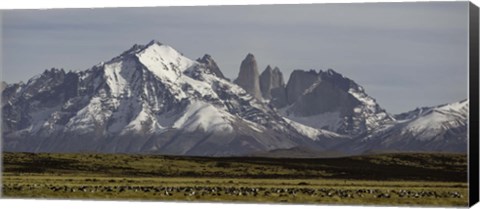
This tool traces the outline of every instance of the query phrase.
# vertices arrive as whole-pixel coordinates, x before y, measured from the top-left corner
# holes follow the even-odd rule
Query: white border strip
[[[364,3],[387,2],[381,0],[229,0],[225,1],[217,0],[178,0],[174,1],[162,0],[137,0],[133,1],[129,0],[116,0],[118,1],[110,0],[70,0],[66,1],[52,0],[2,0],[0,3],[0,9],[40,9],[63,8],[92,8],[115,7],[142,7],[165,6],[196,6],[219,5],[253,5],[286,4],[301,4],[324,3]],[[418,2],[418,0],[393,0],[388,2]],[[438,1],[450,1],[448,0],[435,0]]]

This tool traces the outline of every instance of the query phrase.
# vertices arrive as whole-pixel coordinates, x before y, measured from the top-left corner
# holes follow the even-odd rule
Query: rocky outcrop
[[[262,95],[262,97],[266,99],[270,99],[271,97],[270,91],[272,83],[271,84],[272,76],[272,69],[270,65],[268,65],[266,69],[260,74],[259,80],[260,88]]]
[[[215,75],[220,78],[226,79],[225,77],[216,63],[211,56],[212,55],[206,54],[201,58],[198,58],[196,61],[200,63],[204,64],[205,68]]]
[[[246,57],[242,62],[240,68],[239,74],[237,78],[234,82],[235,83],[243,88],[247,93],[251,94],[254,98],[258,99],[262,99],[260,88],[259,79],[259,75],[257,63],[255,58],[253,54],[249,53]]]

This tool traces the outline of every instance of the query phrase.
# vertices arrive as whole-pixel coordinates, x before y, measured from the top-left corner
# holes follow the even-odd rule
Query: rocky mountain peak
[[[206,68],[212,72],[210,73],[212,73],[218,77],[221,78],[225,79],[225,77],[218,66],[214,60],[211,55],[207,54],[205,54],[202,58],[198,58],[196,61],[205,65]]]
[[[262,94],[263,98],[267,99],[271,99],[272,97],[272,92],[276,91],[276,94],[283,94],[281,95],[275,95],[274,98],[276,98],[281,99],[278,97],[285,97],[285,93],[281,93],[285,91],[285,86],[283,78],[283,75],[277,66],[273,71],[269,64],[265,70],[264,70],[260,76],[260,87]]]
[[[152,40],[146,45],[147,47],[152,45],[156,45],[160,46],[164,44],[159,41],[154,39]]]
[[[276,66],[275,68],[274,66],[273,72],[277,73],[281,73],[280,69]]]
[[[269,66],[268,64],[266,68],[262,74],[266,72],[271,73],[272,69],[270,65]]]
[[[260,89],[259,76],[258,68],[257,63],[253,54],[249,53],[246,57],[241,63],[240,70],[237,78],[234,82],[238,85],[242,87],[247,92],[257,99],[261,99],[262,98]]]
[[[196,59],[199,60],[201,60],[205,62],[213,61],[213,59],[211,55],[209,54],[203,54],[205,55],[201,58]]]
[[[164,44],[156,40],[152,40],[147,44],[146,45],[140,44],[135,44],[127,50],[123,52],[120,56],[114,58],[111,60],[117,60],[122,57],[124,57],[130,55],[134,55],[138,53],[147,48],[154,46],[160,46],[164,45]]]
[[[138,52],[146,47],[145,45],[136,44],[135,43],[132,47],[122,53],[120,56],[122,56],[134,54]]]
[[[337,87],[341,88],[342,90],[347,91],[351,88],[357,89],[363,91],[363,89],[361,88],[354,82],[350,79],[345,77],[341,74],[337,72],[332,69],[327,69],[329,70],[325,71],[320,70],[318,74],[322,80],[327,80]]]
[[[255,61],[256,63],[255,58],[255,57],[252,53],[248,53],[245,59],[245,60],[250,61]]]

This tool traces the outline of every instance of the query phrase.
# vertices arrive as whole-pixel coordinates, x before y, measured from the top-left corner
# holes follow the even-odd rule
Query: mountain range
[[[294,70],[286,84],[279,68],[267,66],[263,73],[259,72],[255,56],[250,52],[241,63],[238,78],[232,82],[226,78],[212,56],[207,54],[195,60],[187,58],[173,48],[157,41],[152,41],[145,45],[136,45],[109,61],[100,63],[84,71],[68,71],[52,68],[30,79],[26,83],[2,84],[2,134],[4,151],[27,152],[91,152],[114,153],[144,153],[174,155],[215,156],[238,156],[265,155],[282,153],[282,157],[299,156],[293,152],[313,153],[317,156],[351,155],[375,152],[466,152],[468,140],[467,130],[468,100],[432,107],[424,107],[394,116],[385,110],[354,81],[333,70]]]

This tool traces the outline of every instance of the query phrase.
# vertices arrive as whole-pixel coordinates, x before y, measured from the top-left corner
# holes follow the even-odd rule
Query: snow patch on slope
[[[99,97],[93,97],[88,105],[79,111],[77,113],[74,117],[72,117],[66,125],[66,130],[75,131],[80,134],[87,133],[94,131],[99,125],[103,125],[106,120],[112,115],[112,111],[102,108],[102,99]]]
[[[146,133],[161,132],[167,129],[164,127],[158,123],[158,122],[156,118],[151,116],[155,114],[150,113],[148,109],[145,108],[147,107],[143,107],[142,109],[130,123],[126,126],[122,132],[123,133],[127,133],[130,131],[142,132]]]
[[[104,74],[106,82],[110,89],[113,96],[117,97],[124,94],[128,96],[132,93],[129,90],[129,83],[135,71],[134,71],[136,63],[131,60],[122,61],[112,62],[104,65]]]
[[[232,118],[230,114],[223,110],[217,108],[210,104],[203,102],[199,101],[195,101],[187,107],[185,111],[179,119],[173,124],[173,128],[175,128],[191,132],[195,131],[199,129],[204,131],[208,133],[213,132],[225,132],[229,133],[233,132],[233,128],[230,122]]]
[[[289,108],[289,106],[285,107],[278,110],[284,117],[285,118],[287,118],[292,121],[314,128],[318,129],[337,130],[342,124],[343,119],[340,116],[340,112],[329,112],[311,116],[299,117],[298,117],[293,114],[288,114],[287,111]]]
[[[285,120],[298,131],[302,134],[315,141],[319,140],[319,136],[336,137],[340,137],[342,136],[333,132],[328,131],[314,128],[310,127],[294,121],[284,117],[284,121]]]
[[[350,94],[362,103],[354,108],[354,115],[360,118],[364,118],[367,130],[368,131],[372,131],[376,129],[382,129],[382,127],[386,126],[390,123],[394,123],[395,119],[382,109],[379,106],[374,99],[366,94],[361,86],[358,86],[358,88],[350,88],[348,92]]]

